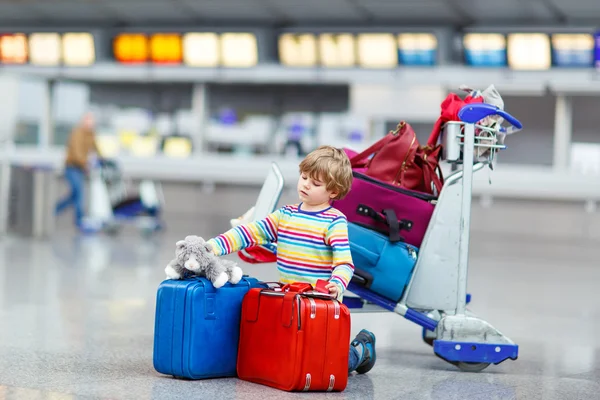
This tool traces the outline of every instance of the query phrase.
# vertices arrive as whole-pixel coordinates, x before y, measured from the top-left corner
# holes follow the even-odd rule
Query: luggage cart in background
[[[125,224],[132,224],[137,226],[143,236],[148,236],[164,228],[161,213],[165,202],[160,183],[156,183],[146,179],[141,181],[139,185],[139,192],[132,195],[128,194],[120,167],[114,160],[98,160],[90,172],[90,189],[89,214],[83,218],[83,228],[85,232],[92,233],[103,231],[111,235],[117,234]]]
[[[516,360],[518,356],[518,346],[489,323],[465,308],[471,297],[467,293],[467,282],[473,173],[481,170],[492,162],[497,151],[505,148],[504,144],[497,144],[500,135],[522,129],[521,123],[511,115],[490,104],[475,103],[464,106],[458,114],[460,121],[446,123],[443,130],[444,159],[450,163],[462,164],[462,168],[447,176],[419,252],[413,273],[400,302],[394,302],[374,293],[356,281],[350,283],[348,290],[361,298],[346,297],[344,302],[351,308],[360,308],[367,302],[401,315],[422,327],[424,341],[433,346],[433,351],[437,356],[467,372],[478,372],[493,364],[498,364],[508,359]],[[500,117],[513,125],[509,128],[491,128],[476,124],[487,117]]]

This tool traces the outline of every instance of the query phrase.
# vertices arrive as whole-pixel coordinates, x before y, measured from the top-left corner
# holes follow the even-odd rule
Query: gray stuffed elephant
[[[236,284],[241,280],[243,273],[241,269],[235,262],[219,258],[214,254],[210,244],[206,243],[202,237],[190,235],[176,243],[176,247],[175,258],[169,263],[165,269],[167,279],[180,279],[186,276],[204,276],[211,281],[215,288],[220,288],[228,282]]]

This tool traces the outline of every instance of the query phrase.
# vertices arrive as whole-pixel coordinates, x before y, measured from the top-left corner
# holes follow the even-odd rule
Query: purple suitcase
[[[352,187],[345,199],[333,201],[333,206],[345,214],[348,221],[388,235],[392,242],[403,241],[418,248],[421,244],[434,209],[437,197],[431,195],[402,188],[385,183],[356,171],[353,171],[353,178]]]

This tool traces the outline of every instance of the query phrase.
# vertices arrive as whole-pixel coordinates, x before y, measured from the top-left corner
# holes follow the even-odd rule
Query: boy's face
[[[337,193],[330,192],[326,189],[326,185],[323,181],[311,178],[307,173],[302,172],[299,178],[297,188],[299,197],[302,202],[310,206],[315,206],[328,204],[331,199],[336,197]]]

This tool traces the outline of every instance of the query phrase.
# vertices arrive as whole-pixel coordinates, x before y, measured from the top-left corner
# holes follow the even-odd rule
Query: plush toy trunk
[[[244,296],[251,288],[266,287],[255,279],[245,276],[237,285],[228,283],[216,290],[210,281],[201,277],[192,277],[181,280],[165,280],[158,286],[156,306],[153,361],[155,370],[161,373],[189,379],[200,379],[235,376],[238,348],[241,307]]]

